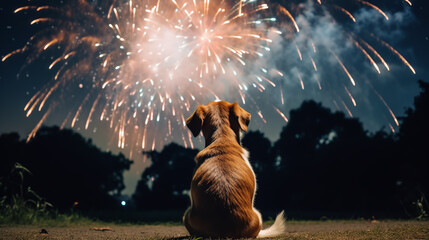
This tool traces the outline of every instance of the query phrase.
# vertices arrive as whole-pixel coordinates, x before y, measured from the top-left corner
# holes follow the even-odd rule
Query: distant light
[[[124,206],[126,205],[126,201],[121,201],[121,205]]]

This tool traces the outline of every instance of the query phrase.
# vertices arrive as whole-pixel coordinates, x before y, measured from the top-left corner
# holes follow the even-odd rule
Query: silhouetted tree
[[[344,114],[339,112],[332,113],[329,109],[325,108],[319,103],[312,101],[306,101],[297,109],[291,111],[289,124],[284,127],[279,140],[275,144],[275,148],[281,159],[278,183],[284,187],[279,193],[278,204],[283,205],[290,210],[314,211],[355,212],[372,214],[376,212],[394,209],[400,210],[399,201],[395,196],[398,164],[391,160],[389,152],[394,146],[394,142],[391,136],[380,132],[371,137],[366,133],[358,119],[346,118]]]
[[[274,177],[277,171],[276,161],[276,157],[273,151],[272,145],[270,141],[259,131],[248,131],[242,139],[242,143],[243,147],[249,151],[249,161],[251,164],[255,173],[257,181],[257,191],[255,199],[255,204],[258,209],[262,209],[273,208],[272,203],[276,193],[275,188],[279,186],[274,182]]]
[[[429,134],[429,83],[420,80],[419,83],[421,89],[421,93],[414,98],[414,108],[408,108],[405,115],[402,119],[399,135],[399,144],[401,149],[401,153],[400,157],[403,163],[401,174],[404,187],[404,203],[407,209],[412,208],[413,202],[423,198],[425,204],[428,204],[426,199],[429,195],[429,157],[428,150],[429,142],[428,138]],[[415,214],[410,212],[409,214],[413,215]]]
[[[189,194],[190,184],[195,166],[194,158],[198,152],[198,150],[187,149],[174,143],[165,146],[161,152],[153,151],[142,153],[149,157],[152,162],[151,166],[144,170],[141,178],[138,183],[133,198],[135,203],[138,208],[147,209],[169,209],[186,208],[189,204]]]
[[[8,148],[8,144],[1,143],[2,153],[7,158],[2,158],[2,167],[6,162],[8,167],[11,162],[18,162],[29,169],[32,173],[29,177],[31,186],[39,195],[44,197],[58,209],[70,209],[78,201],[80,209],[104,209],[116,205],[115,196],[119,196],[124,187],[123,178],[123,171],[129,168],[132,162],[124,157],[122,154],[115,155],[109,152],[103,152],[90,142],[91,140],[86,141],[81,135],[70,130],[61,130],[57,127],[42,127],[33,139],[28,143],[21,141],[16,144],[16,135],[7,135],[0,139],[9,138],[6,142],[12,143],[17,146]]]
[[[354,136],[352,128],[347,127],[342,130],[348,133],[344,135],[339,133],[337,138],[320,149],[319,158],[322,163],[327,163],[318,170],[324,175],[318,184],[326,199],[318,208],[327,210],[344,211],[369,216],[383,214],[386,216],[398,216],[403,213],[397,193],[398,191],[397,184],[399,177],[400,161],[394,156],[398,155],[397,144],[394,140],[391,135],[383,131],[376,132],[375,134],[362,136]]]
[[[9,133],[0,135],[0,152],[2,156],[0,159],[0,196],[4,196],[23,195],[23,189],[22,181],[24,177],[20,174],[16,172],[17,168],[17,159],[22,159],[24,145],[22,141],[21,142],[18,133]]]

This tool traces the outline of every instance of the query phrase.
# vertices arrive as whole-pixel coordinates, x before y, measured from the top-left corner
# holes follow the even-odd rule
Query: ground
[[[295,240],[306,239],[394,239],[429,239],[429,221],[369,221],[363,220],[361,221],[291,221],[287,223],[287,233],[276,239],[291,239]],[[29,226],[0,226],[0,239],[61,239],[168,239],[193,239],[188,236],[185,228],[180,225],[113,225],[81,226],[57,227]]]

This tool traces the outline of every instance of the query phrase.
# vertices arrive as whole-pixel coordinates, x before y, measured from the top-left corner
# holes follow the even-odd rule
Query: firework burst
[[[30,21],[31,25],[47,26],[31,37],[25,46],[6,55],[1,61],[5,61],[13,55],[27,53],[28,65],[45,53],[53,56],[48,68],[53,72],[53,80],[33,95],[24,109],[29,117],[33,111],[46,111],[27,139],[32,138],[45,120],[62,102],[67,100],[67,94],[77,88],[85,90],[79,105],[72,109],[61,125],[73,127],[79,123],[87,130],[94,121],[108,122],[119,148],[130,148],[130,155],[136,149],[153,149],[170,141],[174,138],[180,138],[185,146],[194,147],[190,134],[185,129],[185,120],[191,108],[198,104],[220,99],[237,100],[244,104],[250,102],[249,106],[263,122],[267,122],[253,95],[258,92],[280,91],[280,99],[273,99],[272,110],[287,122],[287,117],[276,104],[285,105],[283,79],[286,72],[294,72],[302,91],[305,87],[302,71],[295,70],[308,61],[315,73],[321,70],[318,64],[318,52],[327,51],[353,86],[338,85],[355,108],[357,104],[350,90],[356,83],[353,74],[340,57],[329,45],[308,36],[313,27],[300,25],[300,18],[305,17],[307,5],[323,10],[323,14],[333,19],[332,14],[341,14],[353,22],[359,21],[351,10],[341,6],[342,1],[287,1],[277,4],[255,0],[134,0],[97,3],[81,0],[59,6],[38,4],[21,7],[14,11],[18,14],[25,11],[34,12],[35,18]],[[360,37],[345,30],[344,34],[375,70],[380,74],[379,62],[383,64],[389,72],[389,67],[379,50]],[[266,64],[276,41],[293,46],[299,58],[295,65],[278,67]],[[359,0],[346,1],[359,7],[370,8],[389,22],[388,14],[371,2]],[[414,69],[401,53],[386,42],[374,36],[375,40],[394,54],[415,73]],[[340,102],[344,110],[352,117],[352,113],[342,96],[332,102]],[[374,90],[397,124],[396,117],[384,99]],[[315,78],[318,89],[322,90],[323,82]],[[409,6],[413,4],[409,1],[405,1]]]

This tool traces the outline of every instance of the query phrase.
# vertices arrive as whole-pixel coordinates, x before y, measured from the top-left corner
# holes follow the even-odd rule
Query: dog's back
[[[284,232],[284,222],[282,213],[278,216],[274,225],[268,229],[261,231],[262,223],[262,218],[259,212],[253,208],[253,204],[256,187],[255,175],[247,158],[248,152],[240,146],[240,131],[246,131],[250,120],[250,114],[236,104],[222,101],[209,103],[205,106],[200,105],[191,117],[187,118],[187,125],[195,137],[202,131],[205,138],[206,146],[196,157],[197,166],[191,184],[191,206],[185,213],[183,220],[186,227],[191,235],[206,237],[221,237],[244,238],[263,236],[275,236]]]
[[[192,205],[188,212],[189,216],[185,224],[192,235],[217,237],[256,237],[261,229],[260,221],[258,216],[253,210],[253,200],[255,188],[255,180],[253,171],[248,166],[235,146],[230,145],[234,143],[223,142],[217,146],[207,148],[198,154],[196,160],[201,163],[195,172],[191,185],[191,193]]]

